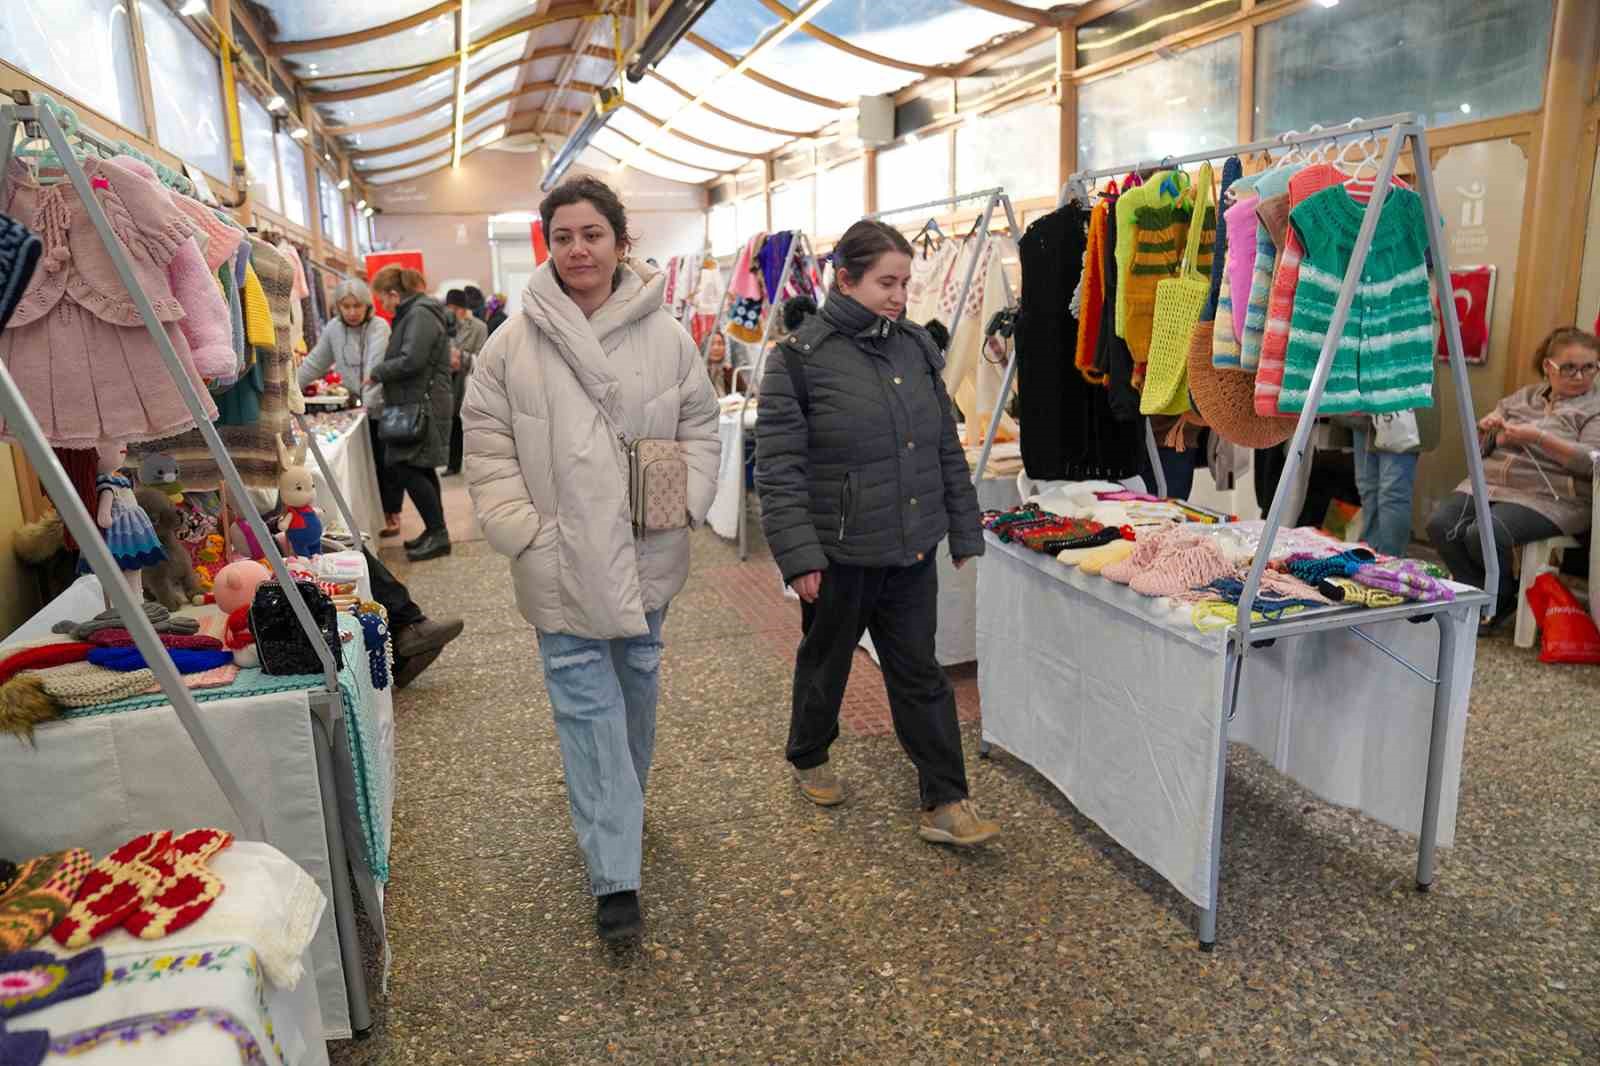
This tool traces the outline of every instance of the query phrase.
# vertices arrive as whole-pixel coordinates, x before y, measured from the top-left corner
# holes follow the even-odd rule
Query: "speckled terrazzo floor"
[[[1413,892],[1414,840],[1315,799],[1239,747],[1230,754],[1220,944],[1212,956],[1195,951],[1190,905],[1081,816],[1043,779],[1009,755],[976,759],[977,726],[964,727],[974,794],[1007,828],[997,844],[975,854],[933,849],[913,836],[914,778],[892,735],[849,735],[834,749],[851,801],[827,812],[798,799],[782,757],[788,672],[780,612],[751,615],[733,547],[704,532],[694,540],[694,578],[670,614],[658,744],[645,828],[645,942],[621,954],[599,946],[567,815],[558,751],[530,635],[513,608],[503,565],[481,542],[459,540],[452,558],[397,569],[428,612],[468,616],[468,632],[397,702],[399,778],[389,912],[395,966],[369,1041],[333,1045],[335,1064],[664,1063],[1287,1062],[1595,1062],[1600,1049],[1600,668],[1542,666],[1503,636],[1480,641],[1456,837],[1431,895]],[[457,538],[469,535],[459,481],[447,480]]]

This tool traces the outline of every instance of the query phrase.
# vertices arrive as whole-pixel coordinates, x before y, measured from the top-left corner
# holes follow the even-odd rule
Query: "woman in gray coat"
[[[912,251],[902,234],[879,221],[853,224],[834,249],[835,282],[820,313],[802,323],[769,357],[760,393],[756,475],[762,526],[784,579],[802,599],[802,639],[797,655],[788,753],[801,793],[820,806],[838,805],[845,796],[828,760],[854,653],[863,631],[869,631],[879,652],[896,734],[918,771],[922,811],[917,832],[928,842],[973,846],[999,833],[999,825],[981,818],[969,798],[954,693],[934,655],[937,616],[937,547],[947,538],[957,568],[984,552],[977,500],[943,380],[944,358],[923,328],[904,322]]]
[[[385,409],[421,403],[426,423],[420,439],[413,443],[386,442],[386,463],[393,476],[410,496],[424,523],[423,535],[406,543],[408,558],[416,562],[450,554],[451,545],[442,505],[440,483],[436,468],[447,463],[451,420],[454,412],[446,312],[441,304],[426,293],[426,279],[419,272],[394,265],[381,268],[371,284],[376,297],[394,317],[385,359],[369,371],[369,381],[382,385]]]

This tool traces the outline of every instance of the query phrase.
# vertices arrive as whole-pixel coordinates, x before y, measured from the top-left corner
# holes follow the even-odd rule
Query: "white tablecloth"
[[[385,522],[366,412],[362,412],[352,425],[331,442],[319,436],[318,443],[340,489],[363,533],[375,537]],[[331,529],[341,528],[345,524],[335,498],[313,456],[307,456],[316,482],[316,506],[320,509],[325,525]],[[309,420],[314,428],[318,420],[314,416]]]
[[[753,404],[745,413],[742,423],[737,411],[719,416],[720,460],[716,494],[708,516],[708,522],[715,533],[727,539],[737,539],[739,512],[742,501],[741,484],[744,475],[744,434],[756,426],[757,410]]]
[[[0,810],[29,812],[26,817],[0,817],[0,854],[28,856],[74,844],[101,856],[148,828],[213,825],[239,833],[227,803],[169,704],[116,714],[54,721],[36,730],[34,747],[0,742]],[[294,691],[201,703],[206,723],[245,792],[261,810],[270,842],[313,876],[330,900],[333,894],[307,691]],[[325,1037],[335,1039],[351,1036],[349,1009],[332,910],[320,925],[312,950]],[[48,634],[55,620],[91,618],[105,607],[97,577],[85,575],[9,638],[8,645]],[[375,717],[379,726],[379,773],[388,778],[386,819],[391,825],[395,767],[392,689],[375,692]],[[346,843],[360,880],[365,868],[354,794],[342,795]],[[381,901],[381,888],[368,877],[357,888]],[[370,581],[364,576],[357,582],[363,596],[370,599]],[[335,736],[335,760],[342,753]]]
[[[1199,632],[1183,617],[1156,611],[1159,602],[991,536],[980,569],[978,600],[979,679],[985,737],[1037,769],[1098,825],[1202,908],[1210,906],[1211,830],[1223,717],[1224,634]],[[1404,832],[1420,828],[1434,690],[1344,629],[1281,639],[1270,648],[1252,649],[1246,661],[1236,717],[1228,726],[1229,739],[1247,742],[1291,778],[1330,802],[1354,808]],[[1475,641],[1476,615],[1465,609],[1449,721],[1438,831],[1439,845],[1452,844]],[[1438,655],[1438,626],[1401,621],[1364,626],[1370,635],[1431,674]]]

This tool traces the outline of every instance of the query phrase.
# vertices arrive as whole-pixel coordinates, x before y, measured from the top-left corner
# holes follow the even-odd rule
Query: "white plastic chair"
[[[1581,546],[1575,538],[1565,535],[1527,543],[1520,550],[1520,568],[1517,611],[1514,635],[1515,646],[1523,648],[1532,647],[1537,633],[1537,623],[1527,599],[1528,590],[1540,574],[1558,569],[1561,551]],[[1589,612],[1600,627],[1600,599],[1596,586],[1600,579],[1600,531],[1600,452],[1591,453],[1594,460],[1592,516],[1590,530],[1589,587]]]

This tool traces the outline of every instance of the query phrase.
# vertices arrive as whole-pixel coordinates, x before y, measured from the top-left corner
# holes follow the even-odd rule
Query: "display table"
[[[745,472],[744,447],[745,431],[755,429],[758,410],[752,405],[740,416],[737,408],[719,416],[718,427],[721,448],[716,493],[707,517],[708,524],[721,537],[731,540],[739,538],[740,517],[745,504]]]
[[[314,981],[303,948],[305,931],[326,902],[304,893],[305,877],[297,873],[298,884],[267,874],[286,860],[265,844],[240,841],[230,846],[207,864],[225,883],[224,893],[208,913],[183,930],[153,941],[140,940],[119,929],[94,941],[105,953],[106,981],[97,991],[10,1019],[10,1030],[46,1030],[52,1044],[42,1063],[116,1063],[120,1066],[173,1066],[177,1064],[247,1062],[270,1066],[324,1066],[328,1060]],[[300,979],[284,988],[269,976],[287,961],[283,954],[301,949],[300,967],[307,967]],[[46,938],[33,948],[64,958],[76,955]],[[263,965],[264,951],[273,964]]]
[[[363,533],[373,536],[384,527],[384,516],[367,416],[362,408],[332,412],[308,413],[305,421],[318,436],[318,443],[338,485]],[[336,530],[344,525],[335,497],[321,470],[314,462],[308,462],[316,482],[316,505],[322,514],[325,525]]]
[[[383,897],[394,792],[394,734],[392,692],[360,684],[367,659],[358,638],[347,646],[339,698],[328,694],[317,676],[266,679],[257,671],[241,671],[239,682],[225,689],[192,691],[220,748],[226,754],[244,790],[261,809],[269,841],[311,875],[332,902],[334,921],[323,920],[311,947],[325,1037],[344,1038],[369,1025],[364,975],[355,927],[353,893],[359,893],[380,943],[384,937]],[[227,802],[164,697],[152,696],[141,706],[106,705],[47,723],[36,731],[34,745],[0,744],[0,804],[28,807],[30,818],[0,820],[0,855],[35,855],[72,842],[100,856],[149,826],[190,826],[203,811],[205,821],[237,833]],[[97,578],[87,574],[14,634],[8,644],[47,634],[56,620],[89,618],[104,608]],[[364,597],[371,598],[366,576],[357,582]],[[341,628],[348,631],[354,620],[341,614]],[[263,685],[282,685],[277,691],[254,691]]]
[[[1279,770],[1323,798],[1421,836],[1417,881],[1424,888],[1433,880],[1433,846],[1452,843],[1479,609],[1488,597],[1459,585],[1455,602],[1368,610],[1338,607],[1306,612],[1252,627],[1252,646],[1242,659],[1231,627],[1202,634],[1187,618],[1127,588],[987,534],[988,551],[979,564],[977,636],[984,745],[997,744],[1042,773],[1084,814],[1201,908],[1201,946],[1214,943],[1227,741],[1240,739],[1264,755]],[[1357,634],[1364,635],[1440,682],[1432,686]],[[1438,624],[1409,624],[1408,618],[1431,619]]]

